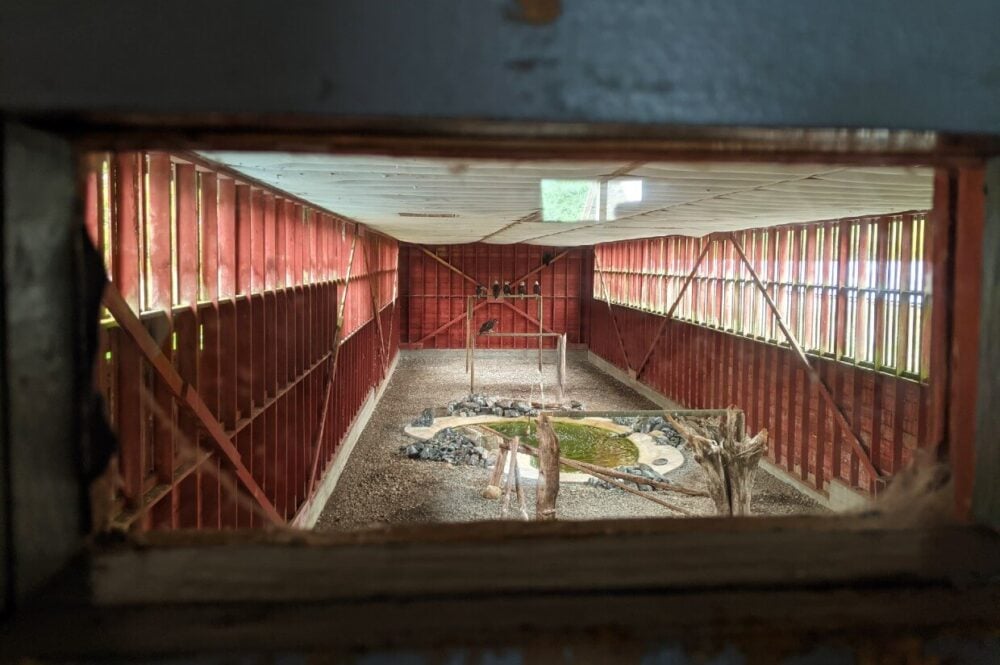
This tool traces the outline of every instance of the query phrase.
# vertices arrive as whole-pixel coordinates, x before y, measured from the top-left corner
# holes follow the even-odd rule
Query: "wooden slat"
[[[159,376],[161,381],[179,401],[191,408],[199,420],[201,425],[211,436],[214,442],[235,469],[236,475],[267,516],[274,522],[279,524],[283,521],[244,465],[239,454],[219,423],[213,416],[201,398],[176,372],[157,344],[149,335],[145,328],[114,288],[110,288],[105,291],[104,302],[108,309],[131,339],[138,347]]]

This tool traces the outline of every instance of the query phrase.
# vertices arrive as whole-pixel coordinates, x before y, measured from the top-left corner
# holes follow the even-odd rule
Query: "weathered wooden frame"
[[[964,633],[996,629],[1000,544],[994,531],[974,525],[905,527],[880,518],[783,519],[449,525],[403,527],[325,537],[286,531],[155,535],[122,544],[83,547],[82,533],[73,529],[81,506],[63,495],[38,496],[38,505],[4,501],[1,527],[7,544],[5,574],[15,559],[14,578],[3,577],[8,610],[16,588],[23,600],[1,634],[5,653],[35,656],[140,655],[229,650],[348,650],[362,647],[499,646],[571,636],[588,645],[601,633],[619,655],[628,639],[667,640],[687,646],[705,639],[773,653],[774,627],[780,625],[792,648],[817,639],[872,639],[873,629],[895,635]],[[4,183],[30,160],[32,181],[17,191],[5,186],[5,235],[11,232],[10,200],[35,202],[57,190],[56,203],[68,201],[58,181],[72,169],[64,141],[7,124],[5,129]],[[959,405],[959,412],[976,416],[977,463],[973,514],[982,522],[997,523],[996,491],[984,487],[996,477],[995,406],[990,401],[998,375],[995,351],[983,347],[998,334],[996,312],[987,309],[980,330],[979,405]],[[76,441],[46,423],[12,422],[4,409],[4,458],[16,457],[18,471],[81,489],[63,455]],[[23,338],[34,319],[12,317],[9,300],[5,311],[5,346]],[[29,538],[12,526],[11,518],[23,525],[38,508],[58,517]],[[984,283],[993,284],[999,243],[982,243]],[[30,380],[31,356],[8,356],[3,372]],[[73,293],[47,293],[52,313],[74,311]],[[482,575],[483,564],[529,559],[533,566],[504,567],[504,576]],[[30,561],[30,544],[46,537],[50,552],[44,561]],[[60,256],[65,234],[37,247],[47,257]],[[65,209],[39,220],[58,230],[71,220]],[[42,456],[22,457],[24,437],[33,434]],[[995,161],[988,170],[987,189],[998,189],[999,170]],[[608,562],[624,557],[636,563],[626,575]],[[981,302],[966,305],[994,306],[995,293],[984,288]],[[1000,203],[988,197],[986,217],[996,219]],[[10,497],[10,475],[5,471],[3,490]],[[11,139],[27,154],[8,152]],[[533,616],[530,634],[524,631],[526,616]],[[683,612],[663,612],[664,606],[685,608]]]

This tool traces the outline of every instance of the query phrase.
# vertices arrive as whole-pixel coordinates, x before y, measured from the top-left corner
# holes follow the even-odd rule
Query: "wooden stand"
[[[503,297],[504,300],[511,299],[536,299],[538,304],[538,321],[539,329],[537,333],[515,333],[495,332],[483,333],[487,337],[510,337],[538,339],[538,371],[542,371],[543,343],[543,338],[557,338],[557,380],[561,400],[565,391],[567,337],[565,333],[544,332],[543,317],[543,296],[531,295],[509,295]],[[473,310],[475,306],[476,296],[468,296],[466,311],[466,370],[470,377],[470,393],[475,393],[475,351],[477,331],[474,326]]]

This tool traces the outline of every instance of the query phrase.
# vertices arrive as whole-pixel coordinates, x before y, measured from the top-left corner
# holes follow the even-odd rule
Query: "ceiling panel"
[[[592,244],[610,240],[678,234],[699,236],[718,231],[928,209],[932,200],[933,169],[915,167],[838,167],[826,165],[656,162],[644,163],[474,160],[237,152],[206,152],[203,156],[331,211],[360,222],[406,242],[444,244],[481,241],[502,244],[522,242],[550,245]],[[613,181],[618,178],[642,179],[642,200],[617,205],[603,222],[584,221],[571,223],[541,221],[540,182],[545,179]]]

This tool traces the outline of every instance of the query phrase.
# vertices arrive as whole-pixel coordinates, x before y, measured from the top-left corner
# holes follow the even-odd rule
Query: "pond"
[[[552,425],[559,439],[560,454],[566,458],[610,468],[635,464],[639,458],[639,450],[634,443],[624,436],[619,437],[615,433],[599,427],[555,421]],[[517,421],[483,423],[506,436],[521,436],[521,442],[534,447],[538,445],[536,427],[533,422]],[[572,472],[577,470],[563,466],[562,471]],[[537,460],[533,457],[532,466],[537,466]]]

